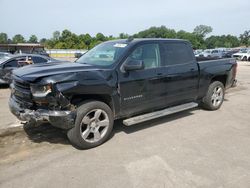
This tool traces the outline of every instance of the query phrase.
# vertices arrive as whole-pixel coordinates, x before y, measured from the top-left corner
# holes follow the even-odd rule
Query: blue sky
[[[85,33],[95,34],[101,32],[106,35],[112,35],[116,36],[122,32],[132,34],[150,27],[151,26],[159,26],[164,25],[170,29],[192,31],[195,26],[202,24],[213,26],[213,35],[229,34],[238,35],[250,29],[250,0],[239,0],[235,1],[223,0],[209,0],[205,1],[199,0],[111,0],[22,0],[0,0],[0,32],[5,32],[11,37],[15,34],[19,33],[23,35],[27,38],[32,34],[38,35],[38,38],[47,37],[51,37],[53,32],[56,30],[62,31],[64,29],[68,29],[78,34]]]

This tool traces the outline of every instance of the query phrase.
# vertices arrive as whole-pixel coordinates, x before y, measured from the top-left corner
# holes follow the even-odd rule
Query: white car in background
[[[201,49],[196,49],[198,50],[194,50],[194,53],[195,57],[198,57],[202,54],[203,50]]]
[[[250,61],[250,49],[245,49],[241,50],[237,53],[236,53],[231,56],[239,60],[244,61]]]
[[[224,53],[222,50],[216,49],[208,49],[204,51],[200,56],[207,57],[215,57],[222,58]]]

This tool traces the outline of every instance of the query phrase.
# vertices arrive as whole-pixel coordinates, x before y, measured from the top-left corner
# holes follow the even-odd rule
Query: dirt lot
[[[80,151],[72,147],[69,143],[64,132],[49,125],[44,125],[34,128],[24,124],[24,128],[15,128],[18,132],[3,132],[0,136],[0,187],[103,187],[139,187],[143,188],[150,187],[231,187],[250,187],[250,181],[250,93],[250,63],[240,61],[238,71],[238,86],[228,91],[224,104],[220,110],[211,112],[197,108],[193,110],[180,113],[131,127],[125,127],[119,121],[115,123],[115,129],[112,138],[102,146],[89,150]],[[7,107],[8,89],[2,88],[0,92],[0,120],[0,128],[9,124],[17,123],[15,118],[9,113]]]

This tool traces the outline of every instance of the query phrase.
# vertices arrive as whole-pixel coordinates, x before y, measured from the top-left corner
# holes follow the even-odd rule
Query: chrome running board
[[[198,105],[198,104],[194,102],[189,102],[191,103],[187,103],[180,105],[168,108],[162,110],[149,113],[137,116],[123,120],[123,124],[127,126],[133,125],[136,124],[150,120],[161,117],[172,114],[186,110],[197,107]]]

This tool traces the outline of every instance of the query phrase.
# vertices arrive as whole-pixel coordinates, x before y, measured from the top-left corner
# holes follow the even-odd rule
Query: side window
[[[129,56],[126,61],[129,60],[141,60],[143,61],[145,65],[145,69],[153,68],[155,67],[159,67],[161,63],[160,60],[160,54],[159,45],[157,44],[145,44],[137,47]]]
[[[32,56],[32,59],[35,64],[38,63],[43,63],[47,62],[47,59],[40,57]]]
[[[31,56],[22,56],[24,57],[19,57],[16,59],[17,61],[18,66],[21,67],[26,65],[33,64],[33,62],[31,58],[29,57]]]
[[[172,43],[165,43],[164,46],[164,55],[165,59],[164,64],[165,66],[172,65],[176,65],[181,64],[190,63],[194,60],[192,52],[192,49],[185,43],[179,43],[181,42],[176,43],[170,42]]]
[[[8,62],[4,65],[5,69],[7,67],[17,67],[18,66],[17,61],[18,60],[12,60]]]

